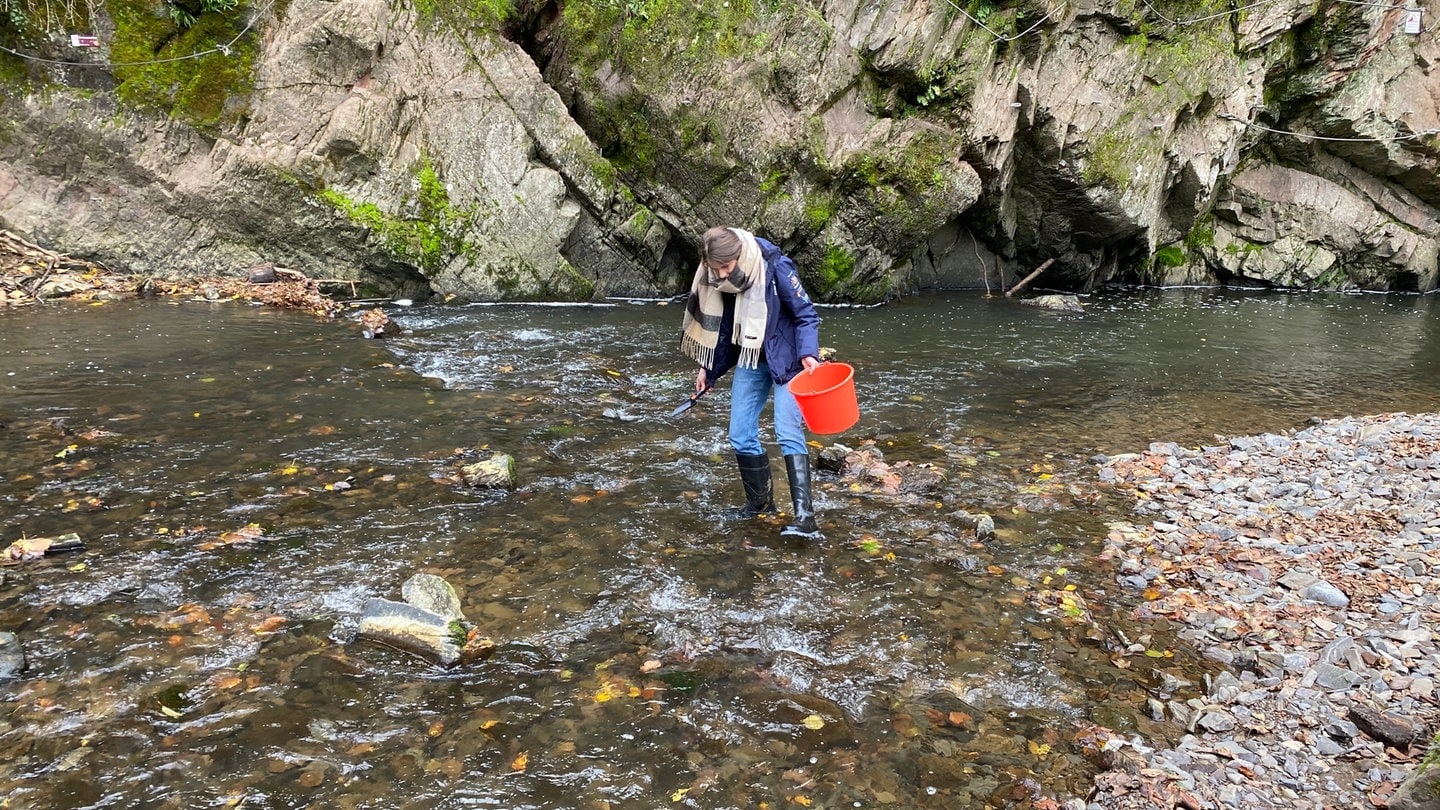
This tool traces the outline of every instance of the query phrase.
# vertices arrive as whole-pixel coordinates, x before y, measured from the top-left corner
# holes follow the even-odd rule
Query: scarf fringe
[[[695,361],[705,368],[710,368],[714,363],[715,346],[707,346],[691,335],[686,334],[682,336],[681,352]]]
[[[737,363],[740,367],[749,368],[757,368],[759,364],[762,347],[755,347],[753,348],[743,348],[741,349]]]

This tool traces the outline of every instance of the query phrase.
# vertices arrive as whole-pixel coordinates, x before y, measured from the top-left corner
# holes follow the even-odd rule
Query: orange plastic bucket
[[[833,434],[845,431],[858,422],[859,412],[854,383],[854,368],[846,363],[832,362],[823,364],[808,372],[803,371],[790,380],[788,387],[798,404],[807,427],[815,434]]]

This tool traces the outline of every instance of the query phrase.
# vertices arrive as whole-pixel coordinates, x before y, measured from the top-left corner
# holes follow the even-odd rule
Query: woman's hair
[[[702,239],[701,254],[703,262],[713,265],[717,264],[722,265],[738,259],[742,250],[742,242],[740,238],[732,229],[722,226],[716,226],[707,230]]]

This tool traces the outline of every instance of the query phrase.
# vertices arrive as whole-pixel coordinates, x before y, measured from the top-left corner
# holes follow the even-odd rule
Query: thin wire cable
[[[1223,114],[1217,117],[1237,122],[1248,128],[1252,128],[1275,134],[1284,135],[1315,140],[1333,142],[1364,143],[1395,143],[1423,138],[1440,134],[1440,129],[1433,129],[1414,132],[1407,135],[1388,138],[1372,137],[1358,137],[1352,138],[1325,136],[1271,128],[1257,123],[1245,121],[1235,116],[1227,114]]]
[[[1201,17],[1190,19],[1171,19],[1157,9],[1147,0],[1142,0],[1143,4],[1154,14],[1162,20],[1175,25],[1189,25],[1229,16],[1250,9],[1274,3],[1281,0],[1262,0],[1243,6]]]
[[[1033,32],[1055,15],[1059,8],[1064,6],[1063,1],[1055,8],[1050,10],[1038,21],[1023,31],[1013,35],[1003,35],[986,26],[983,22],[968,12],[953,0],[946,0],[946,3],[963,16],[1001,42],[1007,42],[1017,40]]]
[[[1418,5],[1411,3],[1404,5],[1389,3],[1366,2],[1365,0],[1334,0],[1339,3],[1359,6],[1380,8],[1388,10],[1406,10],[1417,11],[1421,10]]]
[[[1176,25],[1190,25],[1232,15],[1254,8],[1279,2],[1282,0],[1259,0],[1250,4],[1209,15],[1190,19],[1176,19],[1168,17],[1158,10],[1147,0],[1142,0],[1143,4],[1154,14],[1165,22]],[[1358,6],[1380,8],[1388,10],[1420,10],[1416,7],[1391,3],[1378,3],[1365,0],[1333,0],[1338,3]]]
[[[47,64],[84,67],[98,67],[107,68],[148,66],[197,59],[213,53],[219,53],[228,56],[231,47],[249,32],[265,15],[273,5],[276,0],[267,0],[264,6],[240,31],[235,37],[225,44],[194,53],[182,56],[135,62],[98,62],[58,60],[22,53],[1,45],[0,50],[25,60]]]

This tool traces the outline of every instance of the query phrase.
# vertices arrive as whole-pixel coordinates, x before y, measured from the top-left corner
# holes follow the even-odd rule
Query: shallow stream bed
[[[949,478],[942,490],[893,496],[827,474],[818,478],[822,544],[781,541],[778,521],[726,522],[721,512],[742,497],[724,432],[727,382],[679,418],[668,415],[690,392],[694,372],[677,351],[680,307],[641,301],[589,307],[394,307],[403,337],[363,341],[355,324],[231,303],[151,300],[7,311],[0,322],[0,541],[78,533],[89,550],[0,568],[0,631],[17,633],[29,662],[21,677],[0,682],[0,791],[14,807],[716,808],[785,807],[1025,807],[1035,795],[1084,796],[1095,770],[1074,744],[1075,729],[1091,723],[1164,742],[1182,730],[1146,719],[1141,707],[1171,677],[1198,684],[1206,665],[1162,624],[1136,625],[1115,571],[1095,560],[1110,520],[1132,517],[1126,501],[1097,484],[1093,456],[1304,426],[1311,417],[1440,409],[1440,298],[1132,290],[1088,296],[1085,315],[1055,313],[977,294],[926,295],[871,309],[824,309],[821,342],[855,367],[862,419],[852,431],[815,442],[877,447],[888,461],[931,465]],[[500,645],[491,658],[450,670],[353,638],[366,599],[392,597],[415,571],[439,573],[459,589],[467,617]],[[519,487],[509,492],[471,490],[457,480],[457,466],[496,451],[515,456]],[[992,514],[998,531],[984,543],[953,517],[956,510]],[[1119,656],[1136,637],[1170,657]],[[1063,609],[1066,592],[1083,597],[1085,616]],[[788,497],[777,458],[777,499]]]

